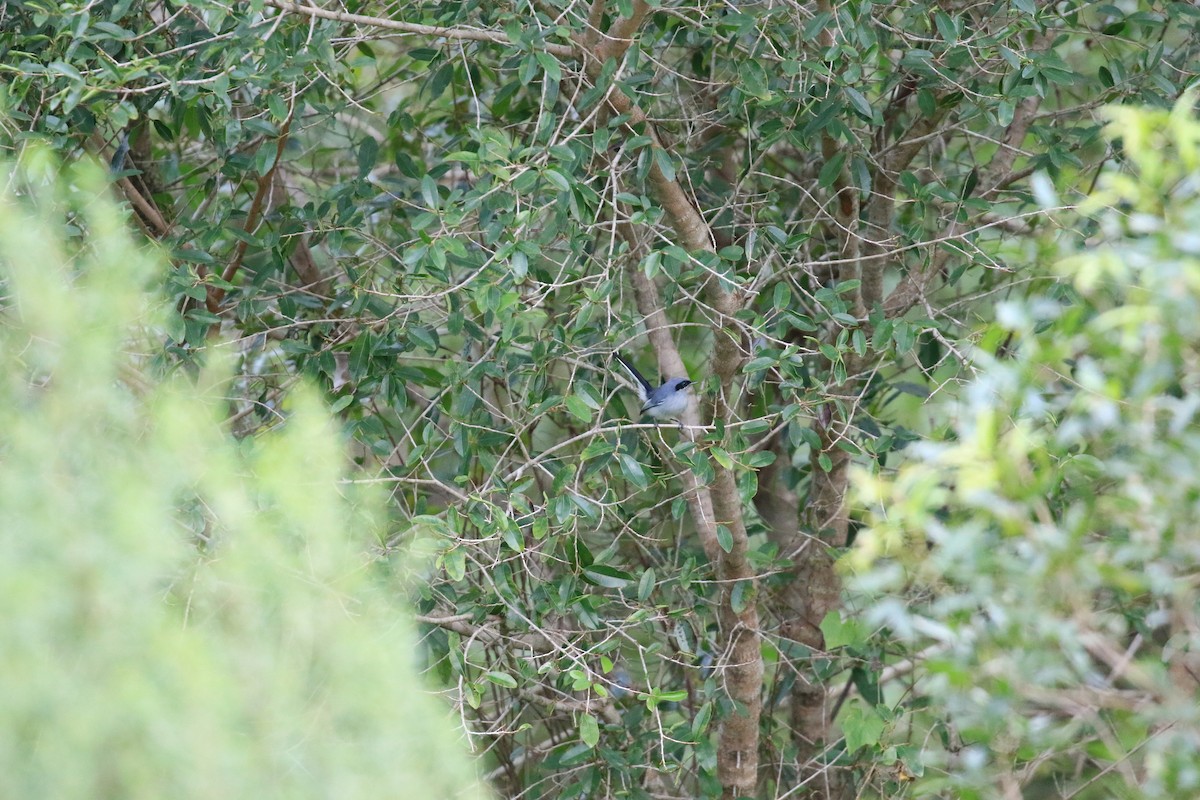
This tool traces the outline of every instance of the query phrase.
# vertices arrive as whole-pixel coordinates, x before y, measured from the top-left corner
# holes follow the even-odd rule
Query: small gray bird
[[[632,377],[639,399],[642,403],[641,412],[650,418],[676,420],[685,413],[689,404],[689,388],[693,382],[687,378],[670,378],[663,384],[656,388],[629,362],[618,353],[614,353],[616,358]]]

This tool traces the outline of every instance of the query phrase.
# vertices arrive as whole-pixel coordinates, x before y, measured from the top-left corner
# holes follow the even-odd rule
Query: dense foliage
[[[1200,710],[1195,701],[1200,675],[1200,546],[1194,526],[1200,495],[1200,362],[1200,128],[1189,97],[1172,113],[1111,109],[1110,133],[1124,143],[1134,174],[1107,172],[1081,210],[1099,225],[1087,242],[1057,236],[1059,291],[1002,307],[996,332],[1014,337],[1012,357],[985,363],[949,414],[955,421],[951,441],[921,447],[918,456],[887,480],[859,483],[877,515],[863,545],[846,562],[865,571],[855,580],[872,609],[867,617],[925,656],[896,689],[911,693],[903,703],[883,706],[894,742],[922,742],[922,760],[933,768],[919,784],[924,791],[949,789],[956,798],[989,797],[997,792],[1078,798],[1179,798],[1200,794]]]
[[[759,2],[315,3],[122,2],[76,5],[35,0],[0,9],[5,145],[17,151],[33,138],[71,157],[88,152],[107,162],[132,223],[169,254],[163,365],[191,374],[217,353],[236,352],[231,424],[244,437],[281,423],[283,392],[303,375],[321,384],[354,444],[360,482],[390,489],[391,531],[379,544],[386,555],[413,542],[434,552],[418,594],[428,669],[450,692],[499,793],[521,797],[895,795],[921,767],[920,745],[888,751],[874,701],[896,645],[845,629],[834,556],[854,535],[848,494],[852,464],[887,473],[905,458],[908,443],[946,427],[926,397],[953,393],[979,348],[1001,354],[1009,343],[986,333],[995,300],[1053,283],[1034,268],[1048,209],[1073,205],[1120,154],[1101,138],[1098,108],[1111,103],[1171,107],[1200,64],[1199,16],[1190,2]],[[610,371],[618,348],[649,373],[691,376],[698,400],[681,427],[638,424],[629,388]],[[841,707],[844,686],[865,700]]]
[[[164,263],[131,240],[99,167],[73,170],[59,180],[53,158],[34,150],[16,171],[4,165],[0,206],[0,271],[6,306],[0,337],[0,634],[5,689],[0,695],[0,794],[8,797],[109,798],[346,797],[481,797],[443,709],[424,691],[412,655],[416,631],[399,621],[411,613],[386,577],[364,567],[364,548],[381,521],[378,500],[361,492],[349,503],[337,483],[345,471],[336,431],[310,391],[292,395],[288,425],[257,439],[238,441],[226,430],[217,371],[194,380],[156,381],[147,367],[146,328],[160,319],[143,285]]]

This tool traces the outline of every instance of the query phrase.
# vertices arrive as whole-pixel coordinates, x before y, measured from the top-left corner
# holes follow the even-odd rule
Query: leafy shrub
[[[33,149],[20,168],[5,167],[0,209],[0,360],[0,638],[4,687],[0,699],[0,796],[101,798],[304,797],[476,797],[481,795],[436,701],[422,691],[412,661],[416,643],[395,592],[382,585],[367,554],[379,526],[378,502],[341,484],[344,456],[327,414],[307,390],[293,394],[286,419],[273,434],[238,442],[222,428],[223,371],[211,368],[199,379],[151,377],[149,337],[158,333],[154,296],[142,288],[162,267],[157,253],[133,243],[97,169],[83,165],[60,176],[51,158]]]
[[[1001,308],[999,336],[1013,336],[1012,357],[981,359],[981,374],[948,412],[954,419],[950,440],[913,449],[921,454],[889,477],[860,475],[861,497],[875,512],[858,549],[844,560],[871,622],[891,632],[918,661],[908,682],[910,714],[893,717],[886,705],[878,711],[891,722],[889,745],[921,749],[917,796],[949,790],[956,797],[1187,797],[1200,795],[1200,707],[1196,702],[1200,676],[1200,540],[1195,527],[1200,501],[1200,219],[1200,135],[1191,94],[1171,110],[1109,109],[1108,137],[1118,142],[1131,171],[1109,170],[1072,224],[1093,233],[1059,260],[1065,290]]]

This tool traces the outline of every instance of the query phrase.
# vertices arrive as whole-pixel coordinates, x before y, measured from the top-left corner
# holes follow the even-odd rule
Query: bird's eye
[[[680,380],[676,385],[676,390],[681,390],[692,384],[692,380]]]

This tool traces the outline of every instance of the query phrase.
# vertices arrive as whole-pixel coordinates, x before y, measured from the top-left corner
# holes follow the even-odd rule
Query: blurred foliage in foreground
[[[921,748],[925,772],[916,778],[914,796],[1112,798],[1200,797],[1200,593],[1200,424],[1200,131],[1191,94],[1172,111],[1110,108],[1108,131],[1132,169],[1108,172],[1081,211],[1099,222],[1099,233],[1083,246],[1068,245],[1070,234],[1056,238],[1068,252],[1058,261],[1066,293],[1002,307],[995,340],[1012,335],[1011,357],[982,361],[981,375],[949,410],[957,419],[949,442],[913,448],[921,454],[887,480],[860,475],[861,497],[875,511],[871,529],[845,561],[871,624],[890,632],[910,657],[921,654],[877,705],[852,711],[876,717],[889,745]]]
[[[49,159],[33,150],[20,170],[4,166],[0,218],[0,643],[5,686],[0,695],[0,795],[8,797],[98,798],[295,797],[480,797],[471,769],[437,703],[421,690],[411,662],[415,643],[395,596],[378,588],[365,555],[379,524],[372,498],[345,498],[338,484],[344,459],[326,414],[306,392],[294,394],[289,419],[271,435],[238,443],[220,428],[220,382],[213,373],[194,381],[149,379],[136,351],[155,321],[143,286],[161,266],[153,254],[133,245],[96,169],[82,168],[61,177]],[[202,509],[208,523],[196,531],[182,509]]]

